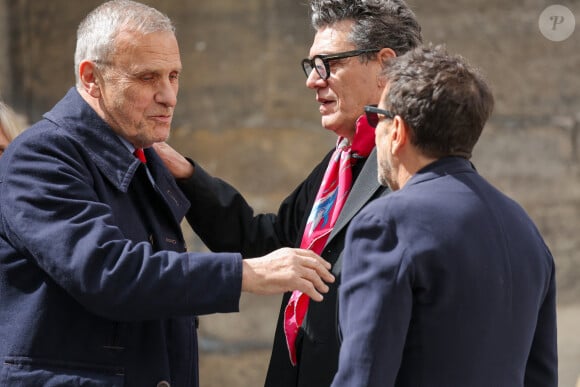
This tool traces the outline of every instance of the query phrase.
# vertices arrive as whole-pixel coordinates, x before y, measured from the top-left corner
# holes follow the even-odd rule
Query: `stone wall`
[[[307,55],[313,33],[309,25],[308,10],[304,1],[252,0],[183,1],[171,0],[145,1],[165,12],[176,22],[184,67],[176,125],[191,131],[202,129],[218,131],[228,128],[260,127],[264,128],[317,127],[318,113],[314,107],[312,94],[304,86],[304,77],[299,65],[300,60]],[[521,117],[543,117],[555,114],[575,114],[580,104],[580,79],[575,72],[580,61],[578,46],[579,27],[572,37],[556,44],[543,37],[538,28],[538,17],[549,2],[534,0],[521,0],[517,2],[466,0],[451,3],[442,1],[414,0],[410,2],[424,28],[425,42],[446,43],[451,51],[459,52],[484,69],[495,89],[497,101],[496,116]],[[0,58],[0,86],[5,97],[34,120],[53,105],[73,82],[72,60],[76,27],[81,18],[101,1],[87,0],[73,4],[65,0],[45,2],[29,0],[0,0],[0,18],[5,7],[7,20],[0,28],[8,31],[9,39],[2,39],[0,51],[4,45],[9,54]],[[576,12],[580,7],[580,0],[561,2]]]
[[[8,43],[10,39],[2,38],[0,41],[0,98],[2,98],[2,90],[6,90],[8,88],[9,72],[9,64],[7,59],[9,54],[9,47]],[[9,37],[8,20],[6,5],[4,1],[0,1],[0,36],[5,37]]]

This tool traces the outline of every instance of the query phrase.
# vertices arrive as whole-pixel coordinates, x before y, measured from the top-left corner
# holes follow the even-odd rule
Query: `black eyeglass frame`
[[[311,73],[315,70],[321,79],[326,80],[330,77],[330,61],[358,56],[366,53],[377,52],[381,49],[360,49],[340,53],[324,55],[316,55],[311,59],[306,58],[302,60],[301,64],[304,72],[307,78],[309,77]],[[322,76],[314,62],[318,59],[321,60],[324,66],[326,72],[326,76]],[[309,66],[309,71],[307,66]]]
[[[396,116],[392,112],[379,108],[375,105],[365,105],[364,109],[367,121],[371,127],[376,128],[380,120],[378,114],[382,115],[389,119],[392,119]]]

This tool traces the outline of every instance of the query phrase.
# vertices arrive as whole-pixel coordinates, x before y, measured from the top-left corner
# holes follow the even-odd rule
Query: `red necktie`
[[[136,148],[133,153],[141,162],[145,164],[146,162],[146,158],[144,152],[142,148]]]
[[[348,145],[348,140],[340,136],[338,140],[336,149],[330,160],[305,228],[300,247],[311,250],[318,254],[322,253],[323,249],[347,198],[352,185],[352,174],[351,167],[353,163],[353,154],[362,157],[368,157],[374,146],[374,128],[369,125],[364,115],[357,120],[355,134],[352,145]],[[291,364],[297,365],[297,356],[295,343],[298,332],[308,309],[309,297],[296,289],[292,294],[284,313],[284,328]]]

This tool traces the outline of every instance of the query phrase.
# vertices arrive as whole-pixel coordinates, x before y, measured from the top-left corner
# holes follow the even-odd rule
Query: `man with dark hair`
[[[333,271],[337,279],[322,302],[312,302],[300,292],[287,293],[282,300],[266,382],[269,387],[299,386],[320,387],[329,386],[337,369],[340,335],[337,319],[337,292],[345,230],[353,216],[368,202],[388,192],[376,182],[376,167],[374,147],[374,129],[368,125],[364,115],[364,105],[378,103],[385,82],[380,76],[384,62],[421,44],[421,29],[413,13],[402,0],[311,0],[312,24],[316,32],[309,57],[302,61],[302,68],[307,78],[305,85],[314,91],[323,127],[337,134],[336,145],[310,174],[281,204],[277,214],[254,215],[253,210],[236,190],[222,181],[210,176],[198,165],[188,161],[164,145],[156,145],[158,151],[178,181],[179,185],[192,202],[192,210],[196,214],[193,228],[212,251],[241,251],[247,254],[258,254],[283,246],[299,246],[316,252],[333,265]]]
[[[493,108],[493,95],[481,75],[460,57],[447,54],[441,47],[416,49],[389,62],[384,73],[388,82],[379,107],[366,106],[368,121],[375,126],[379,181],[395,191],[371,203],[354,218],[347,232],[340,295],[340,318],[344,339],[340,354],[339,369],[332,386],[400,387],[433,386],[487,387],[492,386],[557,387],[556,293],[554,260],[536,227],[522,208],[483,179],[468,160]]]

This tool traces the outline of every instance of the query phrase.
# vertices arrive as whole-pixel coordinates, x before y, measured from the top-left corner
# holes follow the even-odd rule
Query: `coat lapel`
[[[341,231],[360,210],[372,197],[381,186],[378,181],[377,176],[377,163],[376,148],[374,148],[365,163],[349,194],[349,195],[330,235],[328,239],[327,244]]]

